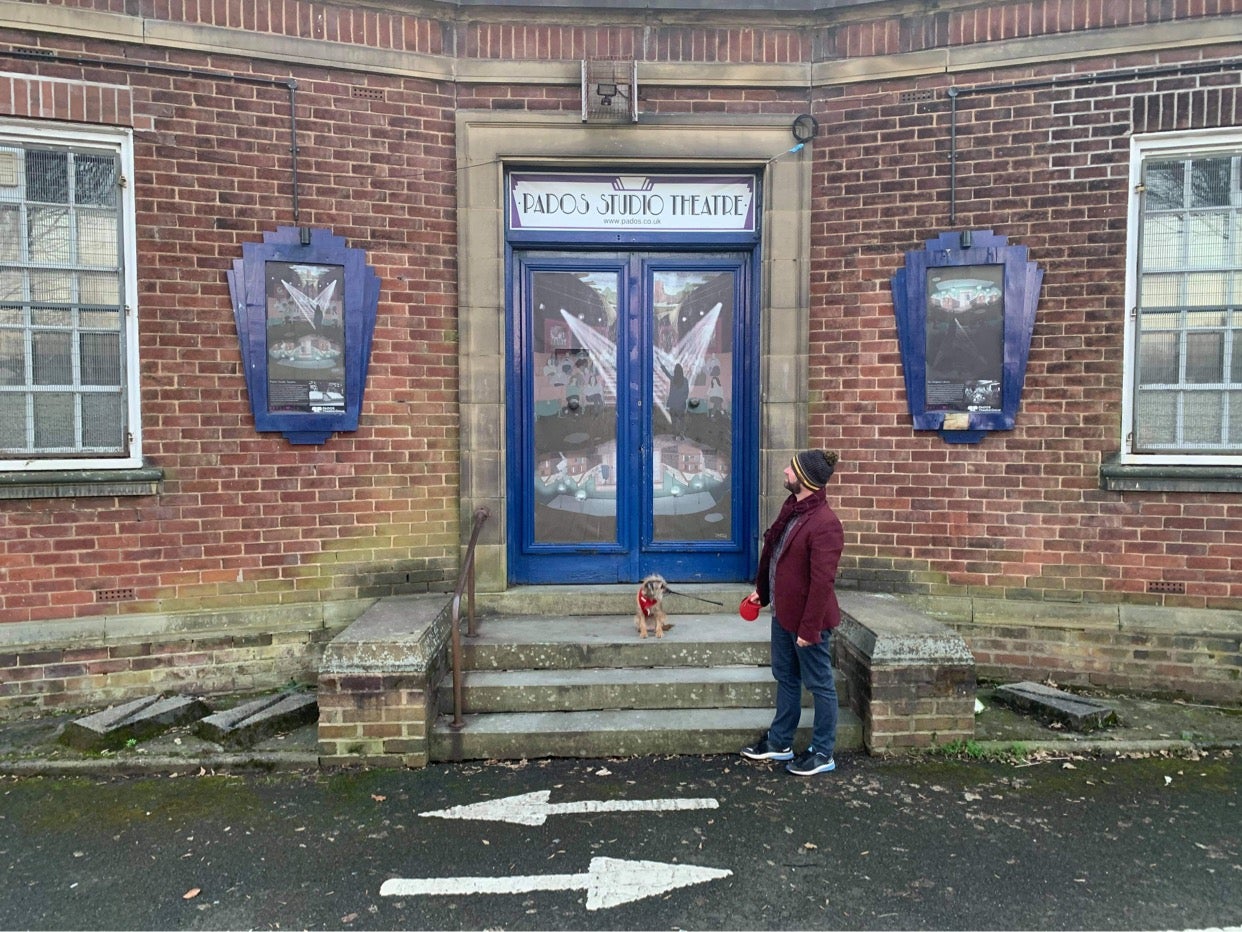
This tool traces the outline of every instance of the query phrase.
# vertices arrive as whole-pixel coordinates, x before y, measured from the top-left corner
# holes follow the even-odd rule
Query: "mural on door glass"
[[[617,538],[617,369],[616,365],[618,274],[614,272],[545,271],[531,275],[534,427],[534,480],[535,484],[534,537],[537,542],[614,542]]]
[[[619,272],[566,270],[533,272],[531,279],[533,386],[534,541],[541,543],[612,543],[618,541],[618,483],[636,482],[624,449],[619,450],[617,353]],[[644,373],[650,382],[648,417],[639,427],[644,474],[649,476],[653,542],[719,541],[731,539],[733,363],[732,340],[736,272],[701,270],[654,270],[648,283],[650,353]],[[622,390],[624,419],[639,405]],[[646,502],[635,484],[625,487],[635,505]]]
[[[731,533],[731,480],[732,440],[731,419],[733,372],[732,341],[735,275],[732,271],[655,271],[651,284],[652,341],[651,352],[652,393],[654,404],[651,428],[653,539],[659,541],[727,540]]]

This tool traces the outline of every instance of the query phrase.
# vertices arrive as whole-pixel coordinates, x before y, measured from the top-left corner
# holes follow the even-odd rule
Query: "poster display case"
[[[334,432],[357,430],[376,317],[380,280],[367,264],[362,250],[346,248],[345,241],[327,230],[286,227],[264,234],[263,243],[244,243],[242,259],[235,260],[228,277],[249,396],[257,431],[279,431],[293,444],[324,444]]]
[[[905,266],[894,274],[891,281],[906,391],[914,429],[936,430],[950,443],[977,443],[991,431],[1013,429],[1019,408],[1043,271],[1027,258],[1027,247],[1010,245],[1006,238],[987,231],[947,232],[927,242],[925,249],[907,252]]]

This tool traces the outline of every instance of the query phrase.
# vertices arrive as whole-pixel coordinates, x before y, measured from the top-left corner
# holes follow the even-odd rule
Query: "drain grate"
[[[135,590],[131,587],[125,588],[103,589],[96,591],[96,602],[114,602],[132,600],[136,597]]]
[[[1163,581],[1150,581],[1147,585],[1147,592],[1154,594],[1171,594],[1184,595],[1186,592],[1186,586],[1184,582]]]

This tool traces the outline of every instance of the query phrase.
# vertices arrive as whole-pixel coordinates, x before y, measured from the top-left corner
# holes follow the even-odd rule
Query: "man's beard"
[[[799,494],[804,488],[800,481],[796,479],[792,480],[787,479],[784,483],[784,487],[790,492],[795,495]]]

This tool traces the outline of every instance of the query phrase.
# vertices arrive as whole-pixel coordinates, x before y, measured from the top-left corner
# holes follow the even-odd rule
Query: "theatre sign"
[[[550,232],[573,231],[661,233],[753,233],[756,224],[755,177],[751,175],[624,174],[541,173],[515,172],[508,175],[509,229],[515,232]]]

